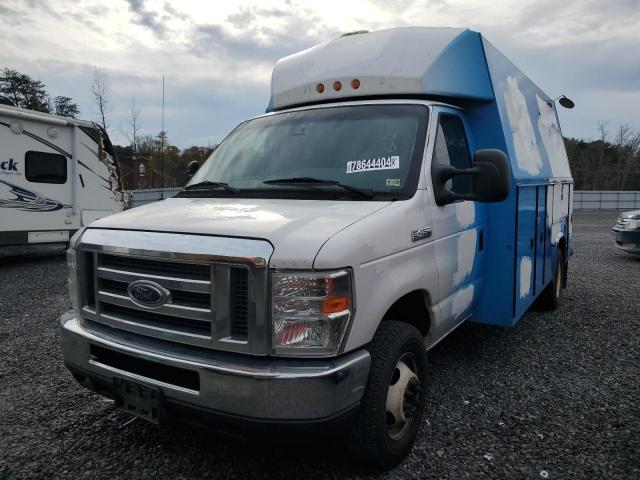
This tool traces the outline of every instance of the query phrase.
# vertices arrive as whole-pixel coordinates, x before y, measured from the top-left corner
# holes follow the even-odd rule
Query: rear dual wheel
[[[539,300],[539,305],[545,310],[556,310],[560,305],[562,298],[563,285],[565,274],[565,264],[563,250],[558,249],[556,260],[553,280],[545,289],[541,294]]]
[[[394,321],[385,321],[381,325],[368,348],[371,355],[371,364],[368,383],[362,399],[359,413],[352,426],[348,441],[348,448],[360,461],[380,469],[388,469],[394,467],[404,459],[411,449],[419,431],[425,408],[426,377],[427,369],[426,352],[422,335],[415,327],[405,323]]]

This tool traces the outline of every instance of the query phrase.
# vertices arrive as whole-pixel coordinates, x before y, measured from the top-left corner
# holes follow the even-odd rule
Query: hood
[[[358,201],[208,198],[169,198],[100,219],[90,225],[91,228],[139,230],[238,237],[268,240],[275,248],[269,265],[278,268],[312,268],[315,257],[322,245],[335,234],[361,219],[390,204],[390,202]]]
[[[630,211],[621,213],[618,218],[636,219],[640,219],[640,210],[636,210],[634,211]]]

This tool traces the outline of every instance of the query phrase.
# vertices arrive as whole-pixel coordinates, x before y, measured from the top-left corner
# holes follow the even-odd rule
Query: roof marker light
[[[336,91],[340,91],[342,87],[342,85],[340,81],[335,81],[333,84],[333,89]]]
[[[354,79],[351,81],[351,85],[352,89],[358,89],[360,86],[360,81],[358,79]]]
[[[316,86],[316,91],[319,93],[323,93],[324,91],[324,85],[322,83],[318,83]]]

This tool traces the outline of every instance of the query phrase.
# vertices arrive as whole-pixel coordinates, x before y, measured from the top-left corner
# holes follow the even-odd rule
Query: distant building
[[[151,189],[162,187],[162,176],[160,171],[152,167],[148,158],[144,157],[134,157],[131,161],[129,168],[122,168],[126,171],[121,172],[122,177],[125,190]],[[175,187],[177,184],[176,180],[165,172],[164,181],[165,188]],[[125,167],[124,162],[121,162],[121,167]]]

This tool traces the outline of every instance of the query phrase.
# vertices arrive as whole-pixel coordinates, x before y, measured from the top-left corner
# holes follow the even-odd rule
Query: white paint
[[[93,226],[97,228],[122,228],[126,229],[189,233],[267,239],[276,247],[270,265],[276,268],[312,268],[314,259],[321,246],[332,236],[366,216],[392,203],[374,201],[368,202],[328,200],[248,199],[230,198],[170,198],[160,202],[152,203],[98,220]],[[394,234],[404,230],[406,242],[410,243],[410,226],[417,222],[406,222],[410,225],[403,225],[403,230],[393,230]]]
[[[347,97],[404,93],[409,94],[424,94],[430,70],[437,58],[465,30],[452,28],[403,27],[370,32],[366,34],[341,37],[280,59],[273,70],[271,87],[273,107],[277,108],[314,101],[335,99]],[[362,81],[359,89],[354,92],[349,83],[354,77]],[[336,80],[342,81],[343,87],[338,92],[331,87]],[[320,94],[316,89],[317,83],[323,83],[326,88]]]
[[[464,288],[460,290],[456,293],[451,305],[451,316],[454,318],[459,318],[471,307],[473,300],[474,291],[475,289],[474,284],[470,284]]]
[[[475,258],[477,237],[477,230],[474,229],[463,232],[458,236],[456,244],[457,269],[452,276],[452,285],[457,286],[463,283],[466,279],[470,277],[473,267]]]
[[[112,214],[113,212],[109,210],[105,210],[91,209],[93,210],[86,209],[81,210],[81,224],[84,226],[88,225],[93,222],[99,219]]]
[[[563,139],[557,119],[555,110],[536,94],[536,98],[540,114],[538,118],[538,127],[550,164],[553,177],[570,177],[571,175],[567,156]]]
[[[532,262],[531,258],[527,256],[522,256],[520,264],[520,290],[519,294],[521,299],[527,297],[529,294],[531,289],[532,267]]]
[[[505,104],[513,138],[516,160],[519,169],[533,175],[538,175],[543,165],[543,162],[540,155],[533,125],[525,97],[519,87],[517,78],[509,75],[506,80],[507,84],[504,93]]]
[[[461,229],[465,229],[474,223],[476,218],[476,206],[475,202],[460,202],[455,204],[455,212],[456,218],[458,225]]]

